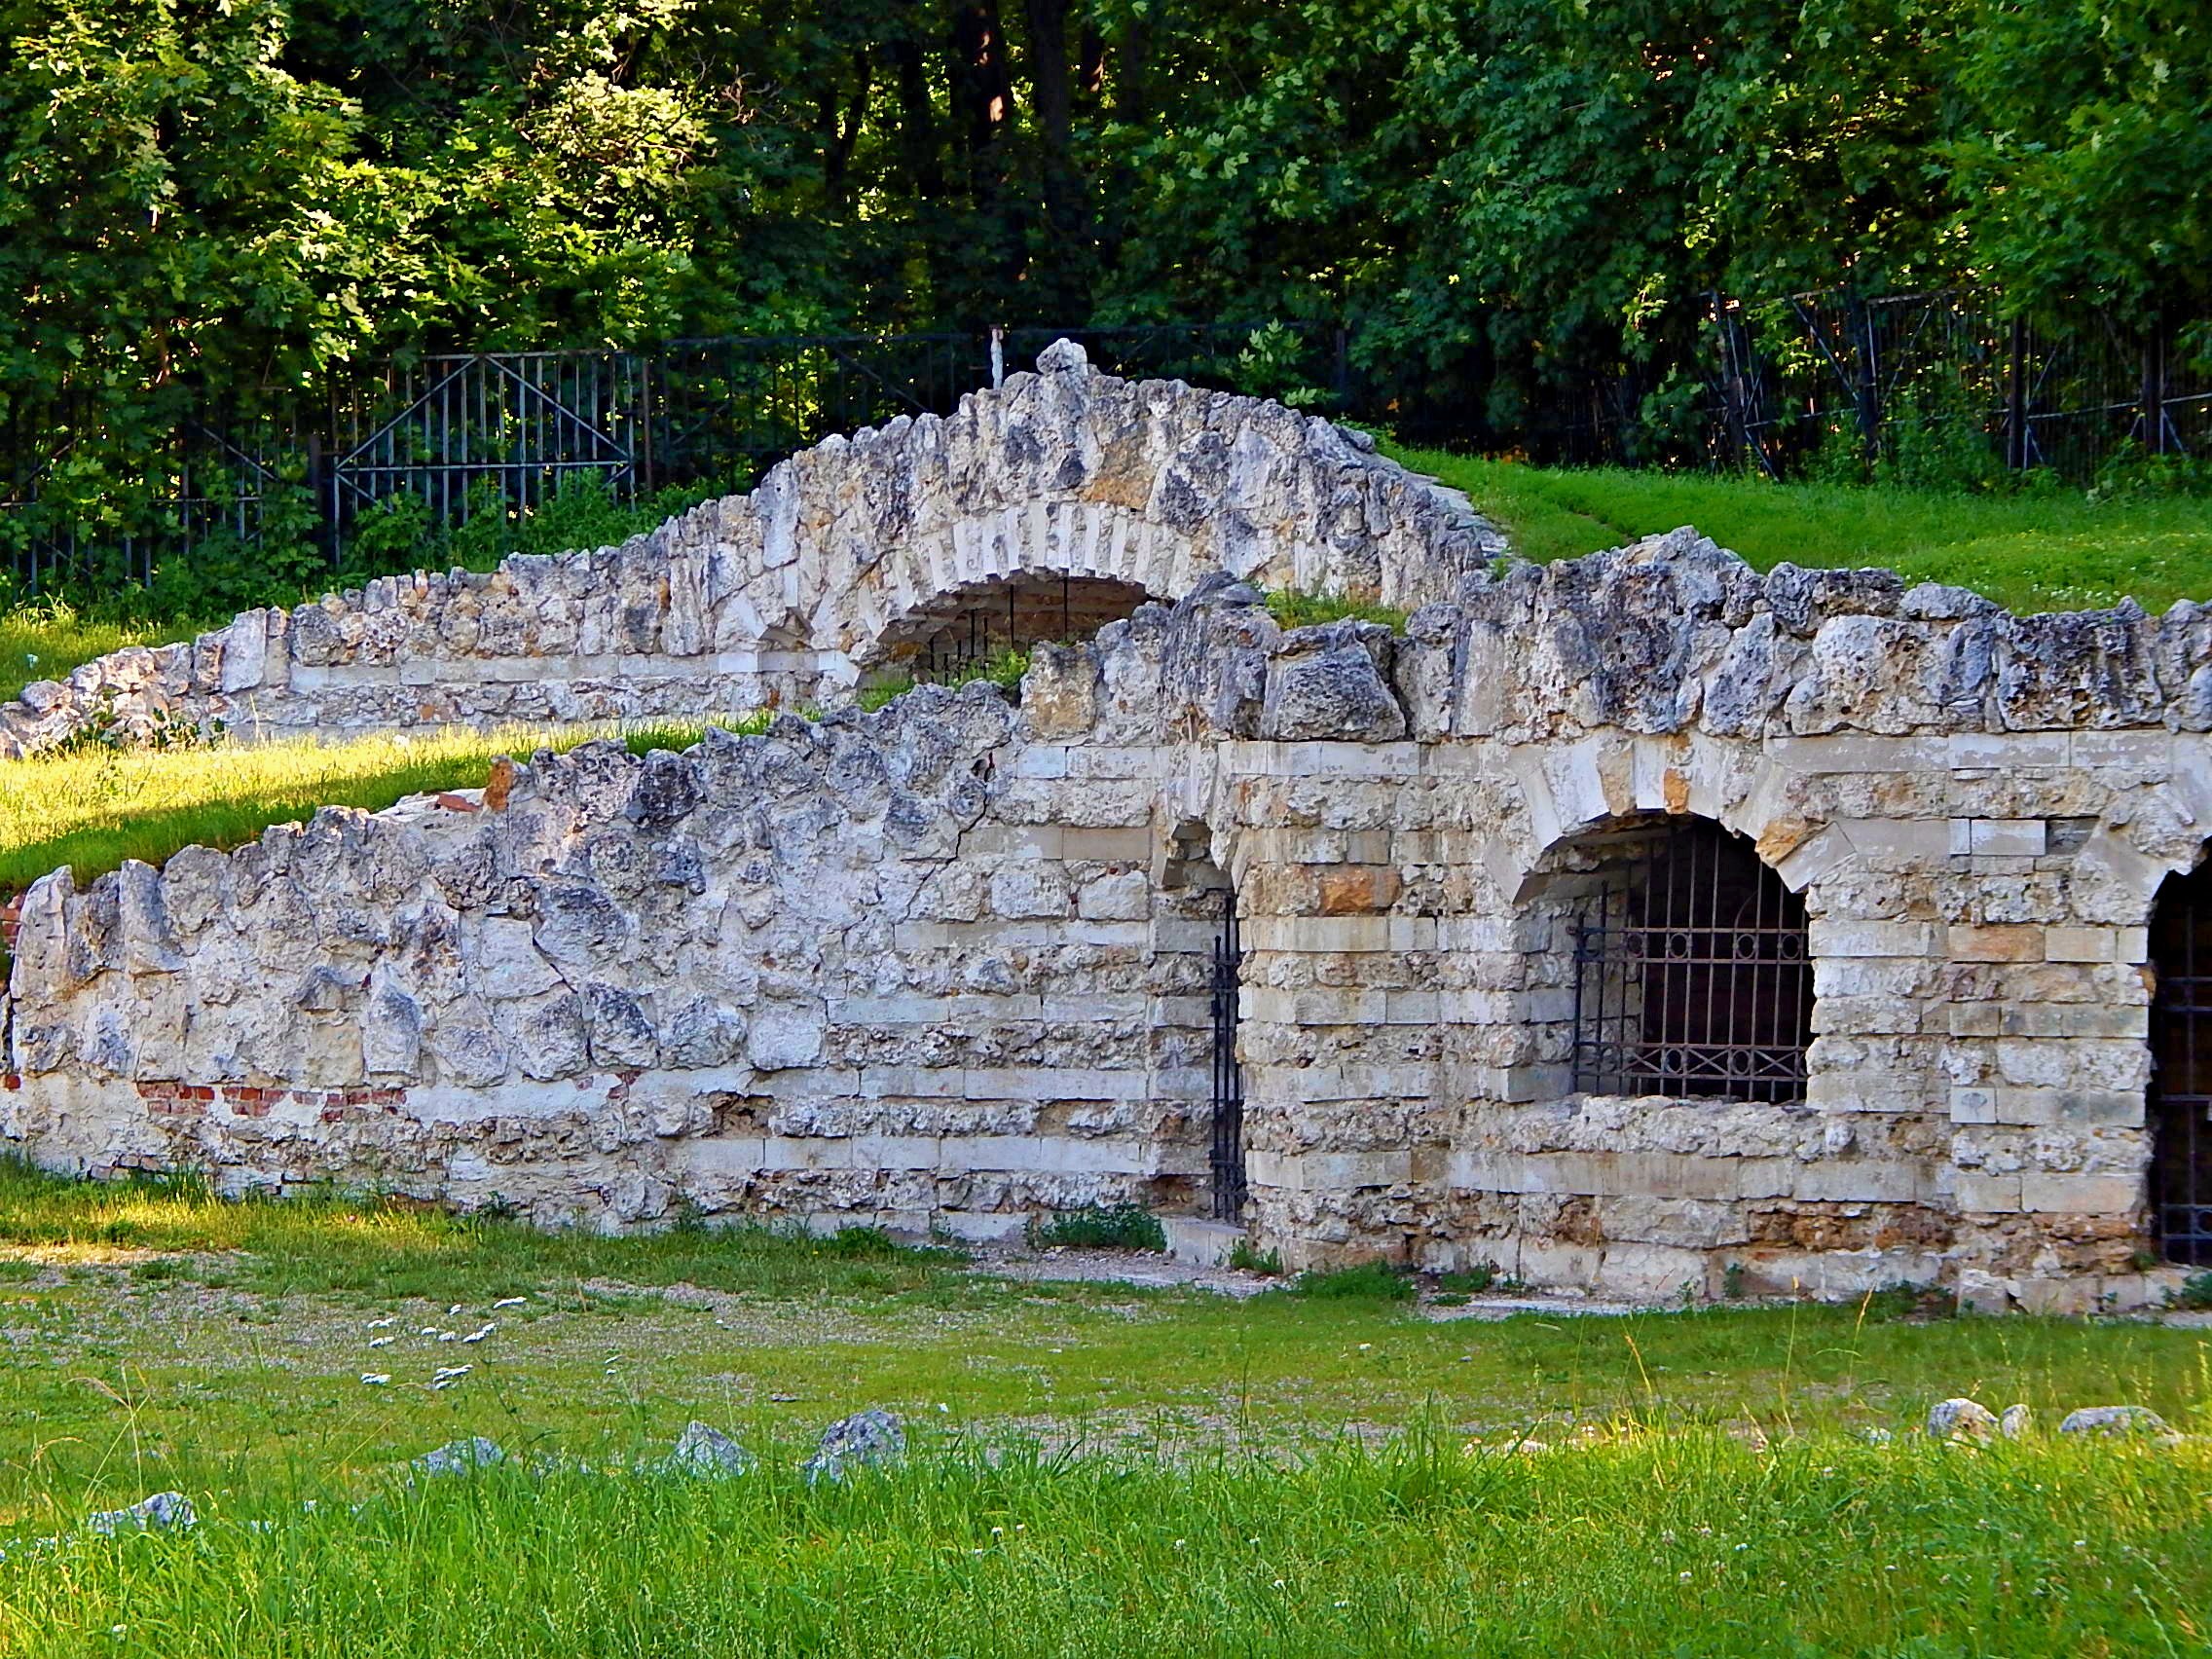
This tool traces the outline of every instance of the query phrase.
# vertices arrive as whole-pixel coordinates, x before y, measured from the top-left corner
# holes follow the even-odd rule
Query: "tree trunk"
[[[1090,231],[1085,184],[1073,155],[1071,80],[1067,29],[1068,0],[1025,0],[1031,78],[1042,151],[1042,196],[1048,238],[1043,301],[1052,310],[1075,319],[1088,314]]]

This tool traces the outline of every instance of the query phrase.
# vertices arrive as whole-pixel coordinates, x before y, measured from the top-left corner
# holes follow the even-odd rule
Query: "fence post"
[[[2023,317],[2015,316],[2010,323],[2007,397],[2007,464],[2012,471],[2023,472],[2029,469],[2032,451],[2028,427],[2029,400],[2026,324]]]
[[[316,523],[316,537],[329,564],[335,569],[340,560],[335,517],[325,485],[324,461],[324,441],[321,432],[311,428],[306,435],[306,482],[313,502]]]
[[[1881,411],[1879,405],[1877,346],[1871,310],[1855,289],[1847,298],[1847,306],[1859,360],[1858,384],[1853,390],[1864,458],[1870,465],[1879,459]]]
[[[655,487],[652,425],[651,375],[654,358],[651,352],[643,351],[632,354],[637,366],[636,461],[633,466],[633,498],[651,496]]]
[[[1744,393],[1735,340],[1724,296],[1717,290],[1711,290],[1708,297],[1720,356],[1719,387],[1731,465],[1742,464],[1751,446],[1744,406]]]
[[[2162,317],[2154,316],[2147,330],[2143,347],[2141,391],[2146,452],[2154,456],[2164,453],[2165,423],[2164,416],[2165,395]]]

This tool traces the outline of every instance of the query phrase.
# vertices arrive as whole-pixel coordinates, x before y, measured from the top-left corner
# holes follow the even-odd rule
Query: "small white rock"
[[[1970,1398],[1956,1397],[1941,1401],[1930,1408],[1925,1431],[1933,1438],[1984,1442],[1990,1440],[1998,1430],[2000,1420],[1984,1407]]]

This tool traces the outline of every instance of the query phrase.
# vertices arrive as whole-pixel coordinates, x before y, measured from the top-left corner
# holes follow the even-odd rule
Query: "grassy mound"
[[[1762,570],[1786,561],[1816,568],[1886,566],[1908,578],[1970,587],[2017,611],[2102,608],[2131,595],[2148,609],[2158,610],[2179,598],[2212,599],[2212,498],[2182,495],[2092,500],[2079,491],[2000,495],[1846,485],[1776,484],[1753,477],[1639,470],[1552,468],[1393,447],[1395,458],[1460,490],[1506,530],[1523,555],[1543,562],[1586,554],[1688,524]]]

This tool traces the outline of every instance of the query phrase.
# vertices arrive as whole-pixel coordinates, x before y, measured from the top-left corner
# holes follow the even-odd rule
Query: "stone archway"
[[[1088,638],[1156,597],[1139,583],[1112,576],[1026,570],[963,583],[937,594],[886,627],[863,666],[864,678],[904,673],[919,681],[943,681],[1005,650],[1022,650],[1044,642],[1071,643]]]

